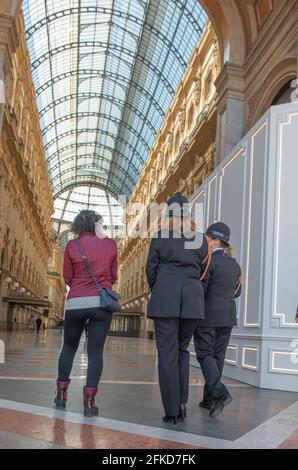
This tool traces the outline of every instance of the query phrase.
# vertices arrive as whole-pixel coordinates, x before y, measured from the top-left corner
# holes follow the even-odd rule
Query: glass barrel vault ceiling
[[[71,223],[80,210],[85,209],[93,210],[100,214],[103,217],[104,233],[113,238],[117,238],[120,234],[121,229],[123,224],[122,220],[123,214],[123,210],[119,203],[115,198],[111,196],[105,191],[96,187],[88,186],[72,187],[64,192],[55,200],[55,212],[53,216],[53,227],[57,233],[62,234],[69,231]]]
[[[23,0],[23,6],[27,41],[31,57],[32,69],[47,161],[54,198],[71,188],[80,185],[100,187],[115,196],[130,194],[162,124],[164,116],[174,96],[177,86],[185,71],[191,54],[199,39],[207,17],[198,0]]]

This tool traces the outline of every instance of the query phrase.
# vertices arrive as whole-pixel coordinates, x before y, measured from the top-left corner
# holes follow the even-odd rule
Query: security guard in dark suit
[[[236,260],[226,253],[229,246],[230,231],[229,227],[219,221],[207,229],[206,234],[211,242],[212,255],[210,264],[204,284],[205,298],[205,319],[201,320],[194,334],[195,351],[205,379],[204,396],[200,406],[209,410],[211,417],[217,416],[233,399],[221,380],[225,357],[233,326],[237,325],[235,298],[241,294],[241,269]]]
[[[208,257],[208,243],[207,238],[192,229],[189,237],[182,228],[188,223],[192,224],[191,213],[187,208],[188,200],[178,192],[168,200],[170,229],[158,232],[151,242],[146,268],[147,279],[151,292],[147,315],[154,320],[158,357],[159,383],[165,412],[164,421],[174,424],[186,418],[186,404],[188,399],[189,381],[189,355],[188,346],[200,319],[204,318],[204,290],[199,277],[206,271],[205,264]],[[193,246],[187,246],[188,242],[194,242]],[[198,247],[194,239],[197,235]]]

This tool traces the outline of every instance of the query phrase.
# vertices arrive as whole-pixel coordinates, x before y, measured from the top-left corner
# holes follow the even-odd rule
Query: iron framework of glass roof
[[[200,37],[207,18],[198,0],[23,0],[26,37],[31,58],[33,79],[35,85],[37,105],[40,113],[41,127],[54,199],[66,191],[81,185],[99,187],[116,197],[131,193],[173,98],[178,85],[186,69],[190,56]]]
[[[86,209],[94,210],[103,217],[104,232],[108,237],[117,238],[120,234],[123,224],[123,209],[117,200],[104,190],[91,186],[81,186],[71,188],[65,191],[55,199],[55,212],[53,216],[53,227],[56,232],[60,234],[68,234],[72,222],[81,209]]]
[[[24,0],[23,5],[26,28],[26,36],[31,56],[33,77],[36,88],[37,103],[41,117],[41,124],[54,197],[69,187],[79,184],[97,184],[115,195],[131,192],[156,135],[162,124],[164,115],[170,104],[178,84],[185,70],[192,51],[199,39],[206,17],[197,0],[30,0]]]

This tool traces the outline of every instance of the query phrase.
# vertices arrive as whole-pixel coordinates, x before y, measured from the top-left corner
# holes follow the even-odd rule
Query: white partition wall
[[[241,264],[243,273],[243,288],[241,297],[237,300],[238,318],[238,327],[234,328],[225,363],[224,375],[259,387],[293,391],[298,391],[298,326],[295,322],[295,315],[298,304],[298,103],[292,103],[271,108],[216,169],[193,196],[191,200],[202,202],[204,206],[204,227],[216,221],[226,222],[231,228],[231,243],[234,250],[234,255]],[[196,364],[195,356],[192,356],[192,363]]]

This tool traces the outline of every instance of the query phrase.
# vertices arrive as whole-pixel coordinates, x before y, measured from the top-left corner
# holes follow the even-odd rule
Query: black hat
[[[169,215],[174,217],[177,216],[183,217],[187,216],[191,217],[190,206],[190,204],[188,198],[184,196],[179,192],[177,192],[172,196],[171,196],[167,202],[168,208],[169,206]]]
[[[227,245],[229,245],[230,233],[230,228],[225,224],[221,222],[217,222],[208,227],[206,231],[206,235],[211,237],[215,239],[218,239],[222,241]]]

